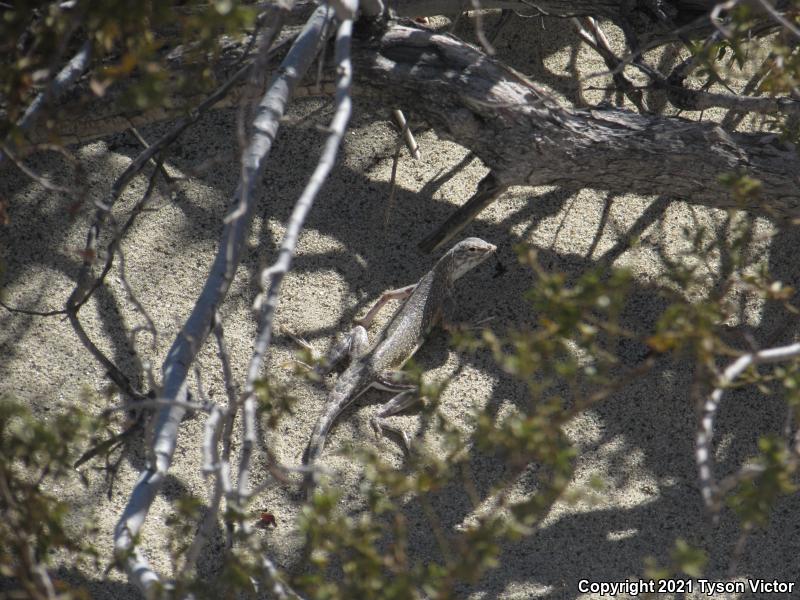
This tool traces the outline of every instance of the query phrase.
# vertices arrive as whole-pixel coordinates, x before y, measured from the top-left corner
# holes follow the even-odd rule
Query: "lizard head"
[[[473,268],[487,259],[495,252],[496,246],[478,238],[472,237],[461,241],[454,246],[442,257],[441,262],[448,265],[451,275],[451,281],[455,281]]]

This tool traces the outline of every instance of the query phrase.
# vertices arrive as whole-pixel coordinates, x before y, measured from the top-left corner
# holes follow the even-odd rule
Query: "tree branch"
[[[704,404],[696,439],[696,458],[703,501],[716,517],[720,507],[721,496],[720,490],[714,480],[713,472],[712,442],[714,422],[718,408],[726,387],[730,386],[741,374],[751,366],[766,363],[782,362],[800,356],[800,342],[790,345],[768,349],[746,354],[740,357],[728,366],[720,377],[717,386]],[[725,489],[730,489],[730,484],[726,483]]]
[[[242,176],[234,199],[236,216],[226,221],[216,257],[207,280],[191,314],[176,338],[162,367],[164,382],[161,397],[170,404],[158,413],[154,428],[153,461],[141,474],[115,529],[114,539],[116,555],[123,564],[131,582],[146,594],[158,583],[159,578],[134,543],[169,468],[175,448],[179,425],[186,409],[177,403],[186,394],[186,375],[210,330],[215,312],[227,293],[248,234],[255,207],[254,194],[265,167],[265,161],[294,88],[310,66],[319,49],[323,36],[323,25],[330,19],[328,7],[319,7],[314,12],[287,55],[257,109],[252,128],[252,137],[242,156]]]
[[[74,57],[70,60],[56,76],[46,89],[39,94],[28,107],[16,126],[17,133],[25,133],[32,129],[38,119],[43,108],[49,103],[60,98],[86,70],[91,59],[92,51],[92,40],[86,40]],[[6,143],[12,150],[15,146],[13,139],[14,131],[8,136]],[[4,152],[0,152],[0,166],[5,158]]]
[[[357,80],[430,124],[440,136],[470,148],[486,165],[502,185],[559,185],[568,189],[593,188],[620,194],[660,195],[667,189],[676,198],[720,208],[742,208],[778,219],[792,219],[800,216],[800,159],[792,148],[762,134],[727,133],[717,125],[649,115],[639,115],[623,110],[574,109],[560,105],[541,87],[471,46],[449,36],[393,24],[380,36],[362,39],[356,60]],[[740,207],[719,178],[730,173],[749,175],[761,181],[759,202]]]

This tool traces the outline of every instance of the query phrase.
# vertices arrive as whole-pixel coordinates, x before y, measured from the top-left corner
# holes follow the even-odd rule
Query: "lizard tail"
[[[369,378],[369,374],[363,365],[351,365],[351,367],[341,375],[328,398],[325,411],[318,421],[315,427],[303,457],[303,464],[306,468],[306,474],[304,480],[304,487],[308,498],[310,498],[319,478],[319,473],[313,466],[323,450],[328,432],[343,410],[365,390],[365,383]]]
[[[330,414],[323,415],[317,423],[303,455],[302,462],[307,469],[304,478],[303,486],[306,496],[310,499],[318,481],[318,473],[314,466],[324,447],[327,435],[339,411],[334,414]]]

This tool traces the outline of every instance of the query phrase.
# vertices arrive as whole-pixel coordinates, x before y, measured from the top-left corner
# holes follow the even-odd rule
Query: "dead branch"
[[[640,52],[679,40],[706,38],[715,30],[708,13],[716,3],[708,1],[674,0],[660,3],[670,18],[666,22],[655,17],[650,9],[652,2],[620,0],[588,0],[576,2],[553,0],[532,3],[527,0],[482,0],[479,5],[484,9],[504,9],[526,14],[538,11],[551,17],[591,17],[608,19],[635,34]],[[53,128],[49,131],[30,130],[30,139],[40,141],[48,135],[55,135],[65,144],[81,142],[162,120],[180,117],[190,107],[202,102],[203,96],[173,97],[157,106],[138,111],[132,110],[119,101],[127,88],[122,85],[112,86],[102,98],[95,97],[85,83],[67,97],[52,114]],[[418,17],[444,14],[452,15],[472,6],[460,0],[398,0],[388,3],[392,13],[402,17]],[[251,44],[225,41],[220,59],[210,65],[217,80],[224,81],[239,67]],[[247,86],[238,81],[236,86],[217,101],[215,109],[239,105],[247,99]],[[182,48],[178,47],[167,54],[165,67],[170,71],[179,71],[191,67]],[[287,23],[304,22],[314,9],[315,3],[300,0],[286,17]],[[762,22],[756,24],[753,35],[762,35],[780,26],[766,14]],[[638,59],[638,55],[621,58],[624,65]],[[368,12],[364,6],[363,13],[374,15],[377,9]],[[357,43],[355,53],[360,53]]]
[[[92,54],[92,40],[87,40],[75,55],[56,76],[48,86],[30,104],[21,118],[16,124],[16,133],[26,133],[33,128],[39,119],[46,105],[57,100],[69,89],[88,67]],[[4,143],[13,149],[15,145],[13,140],[14,132],[13,130]],[[5,154],[0,151],[0,166],[4,162]]]
[[[289,220],[276,262],[262,273],[260,278],[263,291],[256,300],[259,313],[259,328],[245,383],[245,410],[251,403],[253,414],[255,405],[254,384],[259,375],[263,361],[271,341],[272,325],[279,298],[280,287],[283,279],[289,270],[299,234],[316,196],[332,169],[351,114],[350,88],[352,80],[350,49],[355,5],[349,18],[342,21],[337,31],[335,60],[337,73],[336,109],[329,128],[330,132],[317,165],[295,206]],[[246,497],[247,474],[240,471],[240,497]],[[246,464],[244,455],[240,466]],[[243,455],[247,448],[243,445]]]

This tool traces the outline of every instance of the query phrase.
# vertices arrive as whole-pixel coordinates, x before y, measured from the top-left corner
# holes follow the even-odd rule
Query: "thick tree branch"
[[[773,136],[758,134],[729,134],[713,123],[698,123],[675,118],[636,115],[624,110],[578,110],[560,106],[535,84],[471,46],[451,37],[392,24],[383,29],[368,31],[365,24],[354,43],[357,84],[384,98],[393,106],[401,105],[409,112],[431,124],[440,135],[466,146],[482,159],[502,185],[559,185],[574,189],[585,187],[604,189],[615,193],[662,194],[666,188],[673,197],[716,207],[738,207],[718,177],[732,173],[749,174],[762,182],[758,202],[742,207],[771,217],[794,218],[800,214],[797,186],[800,166],[797,155]],[[619,10],[619,3],[609,1],[574,3],[598,14]],[[753,109],[789,106],[784,100],[753,100]],[[708,11],[708,2],[679,3],[686,11]],[[721,101],[706,95],[705,101]],[[399,1],[398,7],[412,6]]]
[[[713,123],[700,123],[674,118],[639,115],[623,110],[581,110],[560,106],[544,89],[473,47],[449,36],[395,24],[379,35],[363,39],[356,63],[356,75],[361,85],[368,86],[406,108],[411,113],[431,124],[439,135],[471,149],[491,170],[501,185],[559,185],[570,189],[597,188],[620,194],[658,195],[667,190],[676,198],[722,208],[738,207],[719,177],[731,173],[748,174],[762,182],[757,204],[740,207],[773,217],[792,218],[800,217],[800,159],[794,150],[763,134],[729,134]]]
[[[483,9],[509,9],[526,15],[540,10],[542,14],[557,17],[592,17],[609,19],[620,25],[623,21],[627,28],[635,33],[638,41],[643,48],[652,48],[681,39],[707,37],[714,29],[707,15],[714,2],[698,0],[673,0],[661,3],[670,18],[668,23],[655,17],[650,8],[651,2],[643,0],[588,0],[573,2],[554,0],[531,2],[527,0],[481,0],[480,4]],[[84,142],[96,137],[126,130],[132,125],[138,127],[155,121],[178,117],[184,114],[187,107],[194,106],[202,100],[201,96],[173,98],[168,102],[140,111],[132,110],[119,101],[125,91],[123,86],[112,86],[103,98],[94,98],[86,85],[67,97],[54,116],[52,133],[59,136],[63,144]],[[469,1],[457,0],[394,0],[388,4],[392,12],[402,17],[415,17],[445,14],[452,15],[472,6]],[[226,80],[239,66],[246,46],[229,41],[223,45],[221,57],[211,65],[217,80]],[[304,22],[314,9],[315,3],[308,1],[297,2],[286,22]],[[216,104],[217,108],[237,105],[243,101],[245,86],[238,86]],[[176,71],[187,67],[180,49],[176,49],[167,56],[167,70]],[[32,141],[41,141],[47,132],[35,130],[30,133]],[[772,20],[765,17],[764,21],[772,28],[777,27]],[[769,28],[762,27],[762,34]]]
[[[92,40],[87,40],[75,55],[56,76],[46,89],[39,94],[28,107],[16,126],[16,133],[26,133],[31,130],[39,119],[45,106],[60,98],[69,89],[88,67],[92,54]],[[14,147],[13,132],[6,142],[12,149]],[[0,151],[0,166],[5,158],[4,153]]]
[[[335,57],[337,75],[336,108],[329,128],[330,132],[317,165],[295,206],[290,217],[275,263],[260,274],[262,292],[256,300],[259,317],[258,332],[254,346],[254,351],[249,364],[245,386],[245,410],[255,415],[255,383],[260,373],[262,364],[271,343],[273,322],[278,303],[281,284],[289,270],[301,229],[317,195],[333,167],[350,118],[352,107],[350,92],[352,73],[350,50],[353,24],[352,20],[358,3],[351,0],[342,4],[350,7],[351,13],[341,23],[337,31]],[[239,478],[239,498],[247,497],[247,471],[243,470],[249,460],[249,446],[246,440],[243,444]]]
[[[472,221],[481,211],[497,199],[509,187],[498,181],[492,171],[481,180],[475,193],[468,201],[455,212],[432,234],[419,243],[418,247],[421,251],[428,253],[445,244]]]

